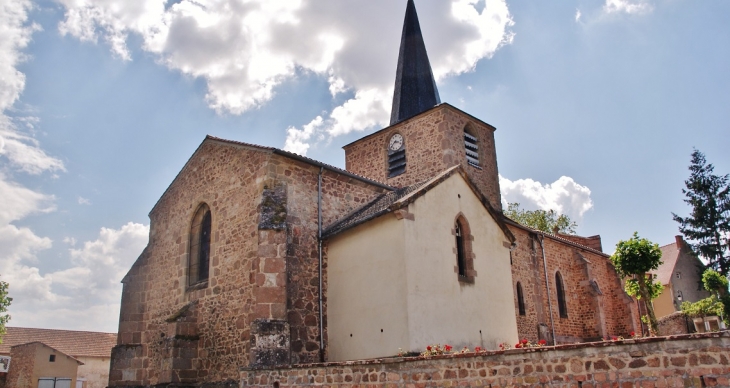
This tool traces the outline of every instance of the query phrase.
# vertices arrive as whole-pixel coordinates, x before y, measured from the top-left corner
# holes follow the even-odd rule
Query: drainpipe
[[[552,332],[553,342],[553,346],[556,346],[556,340],[554,322],[553,317],[553,313],[551,299],[551,293],[549,285],[549,278],[547,268],[546,258],[544,246],[544,235],[538,234],[539,239],[537,240],[540,242],[542,253],[543,262],[545,275],[547,294],[550,316],[551,328]]]
[[[319,291],[319,332],[320,336],[319,347],[320,362],[324,362],[324,344],[323,333],[324,335],[323,326],[323,260],[322,237],[322,176],[324,168],[321,166],[318,179],[318,251]]]

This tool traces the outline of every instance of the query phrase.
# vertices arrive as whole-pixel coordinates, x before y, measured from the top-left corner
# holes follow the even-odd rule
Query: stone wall
[[[29,345],[22,345],[11,348],[11,362],[6,381],[6,386],[15,388],[32,387],[33,383],[35,383],[33,376],[35,365],[35,347],[33,343]]]
[[[279,369],[241,369],[241,387],[275,387],[280,388],[310,386],[345,387],[407,387],[411,388],[468,386],[473,387],[562,387],[569,388],[630,387],[730,387],[730,334],[722,333],[653,338],[541,348],[518,349],[480,354],[466,354],[430,357],[399,358],[299,366]]]
[[[347,170],[392,186],[401,187],[422,182],[435,176],[453,166],[461,164],[475,184],[489,200],[493,208],[501,210],[501,195],[499,189],[498,173],[494,135],[494,128],[447,104],[441,104],[435,108],[361,139],[344,147],[346,155],[346,166]],[[407,165],[404,173],[392,178],[388,178],[388,154],[387,150],[389,139],[396,133],[401,134],[404,138]],[[480,168],[467,164],[463,132],[467,126],[472,134],[478,138]]]
[[[682,312],[677,312],[663,317],[658,320],[658,324],[659,332],[663,335],[671,335],[688,334],[688,324],[691,328],[693,324],[691,319],[687,318]]]
[[[515,310],[520,338],[526,338],[535,342],[541,339],[551,342],[553,323],[557,343],[573,343],[614,336],[628,336],[632,332],[641,332],[634,300],[625,294],[619,277],[606,255],[549,234],[539,235],[523,227],[511,225],[510,229],[517,239],[517,246],[512,253],[512,266],[513,288],[520,281],[523,291],[526,314],[520,316],[515,291]],[[562,277],[565,291],[567,318],[559,315],[555,275],[558,271]],[[545,267],[539,236],[543,236],[549,284],[549,293],[545,281]],[[552,306],[552,321],[549,313]]]
[[[238,367],[248,365],[256,359],[283,362],[313,362],[320,360],[318,291],[317,189],[320,167],[274,152],[270,149],[223,141],[206,139],[189,161],[150,213],[151,227],[149,244],[123,281],[124,285],[117,347],[113,351],[110,378],[110,386],[123,386],[232,381],[238,377]],[[323,220],[325,226],[379,195],[385,189],[326,169],[323,175]],[[187,268],[191,221],[201,203],[209,205],[212,214],[210,272],[209,280],[188,285]],[[274,325],[290,336],[290,348],[285,359],[271,358],[268,349],[250,345],[262,337],[261,333],[252,333],[252,325],[273,321],[283,321],[283,325]],[[276,335],[267,331],[266,337]]]

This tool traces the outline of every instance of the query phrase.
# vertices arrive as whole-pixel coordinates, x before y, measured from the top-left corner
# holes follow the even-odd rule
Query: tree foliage
[[[10,315],[6,314],[8,308],[13,300],[8,295],[8,286],[9,288],[8,282],[0,281],[0,343],[2,343],[2,337],[6,331],[5,326],[10,319]]]
[[[702,279],[703,285],[706,290],[720,296],[726,295],[728,291],[729,280],[718,272],[713,269],[708,269],[703,272]]]
[[[730,272],[730,196],[729,175],[720,176],[714,174],[714,166],[707,163],[705,156],[699,150],[694,150],[689,168],[691,175],[685,182],[686,189],[682,190],[686,197],[684,201],[692,207],[691,214],[687,217],[681,217],[673,213],[674,220],[678,222],[680,232],[690,240],[690,247],[701,257],[707,261],[707,266],[715,269],[726,277]]]
[[[632,238],[626,241],[619,241],[614,254],[610,258],[619,275],[627,279],[626,288],[627,293],[636,295],[646,308],[649,324],[649,329],[652,335],[658,335],[658,326],[651,300],[660,294],[659,287],[648,272],[658,269],[661,264],[661,251],[658,245],[642,238],[635,232]]]
[[[693,303],[686,301],[682,303],[680,308],[685,315],[695,318],[699,317],[716,316],[722,316],[724,313],[724,304],[714,295],[712,296]]]
[[[568,234],[575,234],[575,230],[578,225],[570,219],[567,215],[559,214],[554,210],[544,211],[546,210],[535,210],[533,211],[520,209],[520,203],[509,203],[508,208],[504,213],[506,216],[520,224],[548,233],[553,233],[556,228],[559,233]]]

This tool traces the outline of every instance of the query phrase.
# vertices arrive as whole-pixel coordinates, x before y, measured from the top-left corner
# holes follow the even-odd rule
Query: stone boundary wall
[[[301,365],[277,369],[241,369],[241,387],[273,387],[278,388],[295,387],[401,387],[414,388],[437,387],[568,387],[572,388],[635,387],[730,387],[730,332],[638,339],[490,352],[482,354],[465,354],[429,357],[397,358],[335,363]]]
[[[663,335],[672,335],[689,334],[688,325],[692,325],[692,320],[688,318],[680,311],[671,314],[666,316],[658,320],[658,324],[659,332]]]

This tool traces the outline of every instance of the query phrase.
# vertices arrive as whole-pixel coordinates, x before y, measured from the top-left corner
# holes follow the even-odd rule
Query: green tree
[[[2,336],[5,334],[6,330],[5,326],[10,319],[10,315],[6,314],[8,308],[13,299],[8,296],[8,283],[0,280],[0,343],[2,343]]]
[[[728,294],[728,288],[729,282],[727,278],[716,271],[712,269],[708,269],[704,271],[702,276],[702,280],[704,288],[709,292],[715,293],[719,297],[721,297]]]
[[[684,201],[692,207],[691,214],[687,217],[681,217],[673,213],[673,219],[679,223],[679,231],[690,240],[690,245],[695,252],[707,262],[707,267],[715,269],[726,277],[730,272],[730,196],[729,175],[720,176],[714,174],[714,166],[707,163],[705,156],[699,150],[694,150],[689,168],[691,173],[689,179],[685,181],[686,189],[682,190],[686,197]]]
[[[574,234],[577,224],[570,219],[567,215],[559,214],[554,210],[544,211],[546,210],[535,210],[533,211],[520,209],[520,203],[508,203],[508,209],[503,213],[508,217],[518,223],[547,233],[552,233],[557,229],[558,233],[569,234]]]
[[[661,264],[661,251],[658,245],[642,238],[635,232],[632,238],[627,241],[619,241],[614,254],[610,258],[619,275],[626,278],[626,292],[640,300],[646,308],[650,333],[654,336],[659,335],[657,322],[651,301],[655,297],[659,295],[657,284],[649,272],[658,268]]]

